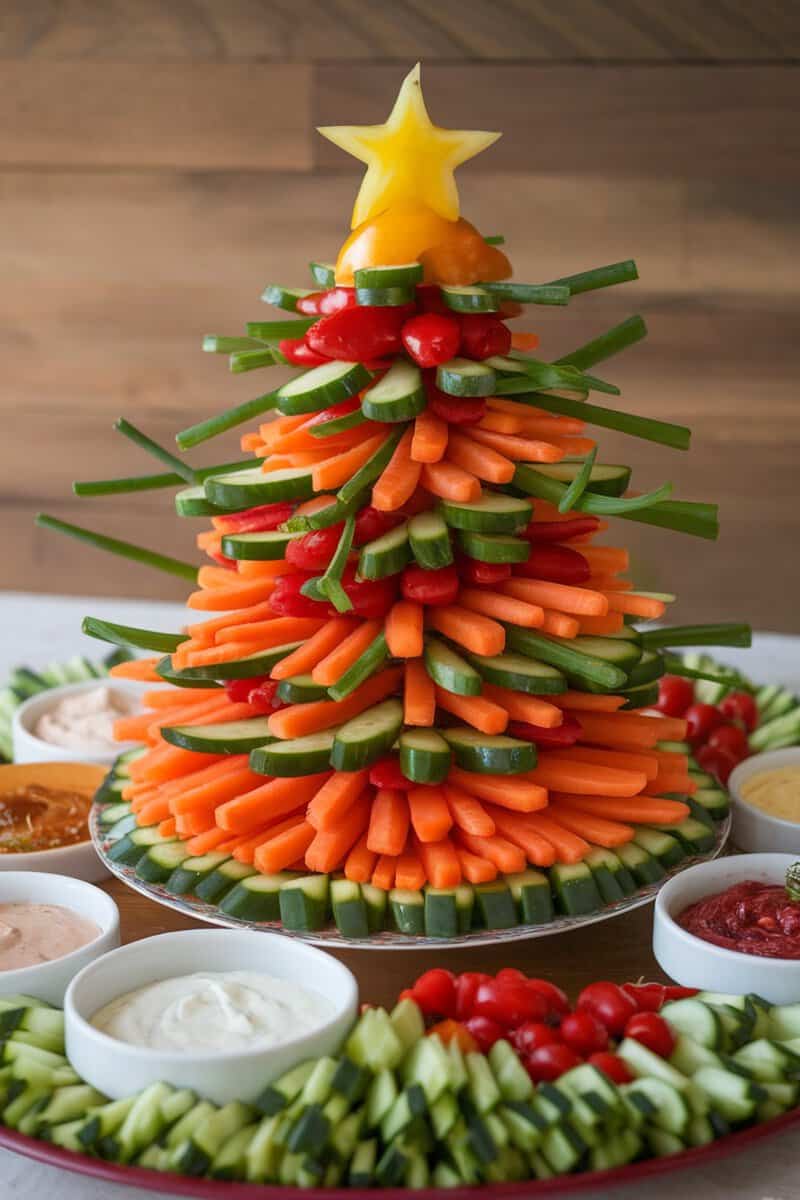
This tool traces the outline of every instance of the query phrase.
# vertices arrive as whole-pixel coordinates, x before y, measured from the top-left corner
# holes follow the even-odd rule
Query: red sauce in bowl
[[[704,898],[685,909],[675,918],[678,924],[696,937],[723,948],[755,956],[788,959],[800,959],[800,902],[790,899],[784,886],[747,880],[730,887],[724,891]]]

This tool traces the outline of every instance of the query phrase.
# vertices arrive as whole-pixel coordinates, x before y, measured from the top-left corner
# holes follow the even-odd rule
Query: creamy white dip
[[[158,1050],[195,1052],[243,1050],[255,1046],[278,1045],[319,1027],[331,1014],[332,1006],[326,998],[293,982],[250,971],[196,973],[159,981],[122,995],[96,1012],[90,1023],[103,1032],[121,1041]]]
[[[112,752],[118,745],[113,734],[114,723],[118,718],[129,715],[139,707],[135,697],[118,689],[101,685],[94,689],[65,695],[43,714],[37,722],[34,731],[38,738],[53,745],[74,749],[82,748]]]

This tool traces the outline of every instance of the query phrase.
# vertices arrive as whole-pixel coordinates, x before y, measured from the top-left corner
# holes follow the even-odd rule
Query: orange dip
[[[0,793],[0,854],[34,852],[72,845],[89,840],[87,821],[91,799],[89,795],[71,790],[53,788],[31,783]]]

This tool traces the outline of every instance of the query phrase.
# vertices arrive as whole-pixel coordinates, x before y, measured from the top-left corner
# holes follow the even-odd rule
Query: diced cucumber
[[[425,409],[427,402],[426,394],[419,367],[407,361],[399,360],[394,363],[380,381],[363,393],[361,401],[361,410],[368,419],[380,422],[392,423],[411,420]]]
[[[194,1131],[183,1151],[179,1165],[183,1173],[195,1176],[205,1174],[211,1164],[226,1142],[252,1121],[253,1109],[237,1100],[225,1105],[207,1117]]]
[[[686,1146],[681,1137],[664,1129],[649,1125],[644,1132],[647,1145],[651,1153],[656,1157],[666,1157],[681,1153],[685,1150]]]
[[[411,551],[408,532],[409,528],[406,523],[391,530],[363,546],[360,551],[358,566],[358,574],[365,579],[378,579],[399,573],[411,559]]]
[[[707,1095],[712,1105],[726,1120],[734,1122],[746,1121],[754,1115],[756,1105],[768,1095],[759,1084],[733,1072],[712,1067],[701,1067],[693,1077],[692,1083]]]
[[[603,901],[591,871],[584,863],[568,864],[557,863],[550,870],[550,880],[559,906],[566,915],[572,916],[583,915],[597,910],[602,907]]]
[[[332,361],[313,368],[283,385],[277,392],[277,406],[280,412],[286,415],[292,415],[315,412],[328,408],[361,391],[371,380],[370,372],[361,364],[356,362]]]
[[[420,783],[433,784],[444,781],[448,776],[451,760],[451,753],[449,745],[443,737],[433,729],[406,729],[399,738],[399,753],[401,770],[407,779]]]
[[[280,919],[280,906],[279,895],[282,885],[292,877],[287,873],[281,874],[251,874],[233,885],[219,901],[219,909],[227,915],[256,923],[276,921]]]
[[[234,859],[230,858],[215,868],[195,885],[195,895],[206,903],[213,904],[217,903],[240,881],[256,874],[255,869]]]
[[[116,842],[107,852],[110,859],[115,862],[126,865],[135,865],[144,854],[154,846],[163,846],[177,839],[163,837],[158,831],[157,825],[142,828],[138,828],[125,837]]]
[[[393,1072],[384,1068],[376,1073],[368,1090],[365,1107],[365,1123],[368,1129],[376,1129],[391,1109],[398,1095],[398,1089]]]
[[[682,861],[685,856],[683,845],[668,833],[643,826],[637,826],[634,835],[634,842],[656,858],[668,871]]]
[[[531,869],[505,876],[505,880],[516,903],[522,923],[527,924],[543,924],[553,919],[553,902],[549,878],[544,873]]]
[[[722,819],[728,814],[730,806],[727,793],[721,789],[715,787],[699,787],[691,798],[695,805],[702,807],[716,822]]]
[[[604,903],[609,904],[615,903],[624,898],[625,892],[622,887],[619,877],[621,865],[619,858],[612,852],[599,847],[594,847],[583,860],[592,873],[597,888]]]
[[[339,931],[343,936],[356,939],[369,937],[369,929],[366,905],[363,899],[359,883],[345,879],[336,879],[331,882],[330,894],[333,919]]]
[[[691,817],[687,817],[680,823],[676,825],[664,826],[664,830],[680,841],[689,855],[702,855],[707,853],[713,848],[716,838],[715,832],[699,821]]]
[[[495,391],[496,375],[493,369],[480,362],[462,358],[456,358],[438,366],[436,374],[436,386],[442,391],[450,395],[461,397],[489,396]]]
[[[504,735],[487,735],[466,727],[454,726],[440,731],[453,751],[457,765],[467,771],[494,774],[519,774],[533,769],[536,764],[536,752],[534,744]]]
[[[533,506],[530,500],[489,491],[483,491],[479,500],[467,502],[440,499],[439,510],[448,526],[462,531],[487,534],[513,534],[530,520]]]
[[[450,565],[454,560],[448,527],[440,513],[432,511],[417,514],[411,519],[408,526],[411,549],[418,565],[425,569],[435,570]]]
[[[528,694],[553,694],[566,691],[567,683],[563,675],[554,668],[522,654],[507,653],[494,656],[466,655],[483,679],[492,684]]]
[[[647,886],[662,879],[665,873],[663,866],[640,846],[633,842],[616,848],[615,852],[623,864],[633,877],[639,886]]]
[[[108,804],[104,807],[99,815],[99,822],[102,826],[111,827],[120,820],[131,814],[131,808],[129,802],[124,801],[117,803],[112,803]],[[102,803],[102,801],[95,796],[95,803]]]
[[[414,936],[424,935],[425,931],[425,897],[421,891],[414,891],[402,889],[393,889],[389,894],[389,904],[394,924],[399,932]]]
[[[331,742],[330,763],[336,770],[345,771],[359,770],[380,758],[394,743],[403,726],[403,706],[399,700],[386,700],[347,722],[336,731]],[[297,774],[308,774],[307,768]]]
[[[732,1063],[745,1071],[753,1078],[762,1083],[775,1082],[785,1082],[788,1075],[797,1073],[800,1066],[800,1057],[784,1046],[765,1038],[760,1038],[739,1048],[732,1056]]]
[[[289,879],[280,886],[279,893],[280,919],[286,929],[308,932],[322,928],[328,919],[329,903],[329,877],[322,873]]]
[[[434,682],[447,691],[460,695],[480,695],[482,688],[481,675],[467,660],[445,643],[436,638],[429,638],[425,641],[424,660],[427,672]]]
[[[247,1152],[259,1126],[256,1122],[243,1127],[224,1143],[220,1150],[213,1160],[208,1172],[212,1179],[233,1180],[242,1180],[246,1177],[247,1161]]]
[[[116,1150],[115,1156],[119,1162],[129,1162],[144,1148],[158,1139],[166,1124],[162,1111],[162,1104],[171,1091],[168,1085],[161,1083],[154,1083],[139,1093],[121,1125],[113,1135]]]
[[[524,539],[508,534],[491,534],[461,530],[458,533],[458,543],[463,552],[472,559],[487,563],[519,563],[527,561],[531,551],[530,543]]]
[[[642,1078],[624,1086],[624,1093],[629,1100],[633,1100],[637,1095],[643,1094],[654,1108],[649,1119],[653,1124],[666,1131],[679,1137],[683,1135],[688,1125],[691,1115],[685,1099],[681,1092],[662,1079]]]
[[[162,659],[156,666],[156,671],[165,681],[181,686],[214,686],[206,681],[212,681],[268,675],[275,664],[302,645],[300,641],[264,650],[258,650],[242,658],[223,663],[187,668],[180,670],[173,669],[169,657]]]
[[[316,1060],[307,1060],[293,1067],[277,1080],[267,1086],[260,1094],[254,1103],[257,1110],[266,1116],[272,1116],[282,1111],[300,1095],[315,1067]]]
[[[85,1114],[85,1118],[78,1132],[78,1140],[86,1150],[92,1149],[101,1138],[108,1137],[116,1133],[132,1108],[136,1097],[130,1096],[93,1108]]]
[[[286,741],[274,741],[250,752],[250,767],[254,772],[275,777],[297,777],[320,773],[330,768],[336,730],[322,730],[322,731]]]
[[[373,1180],[377,1159],[377,1140],[373,1138],[360,1141],[356,1147],[350,1162],[348,1174],[348,1183],[351,1188],[369,1188]]]
[[[382,1139],[386,1143],[390,1143],[404,1131],[416,1117],[425,1113],[427,1109],[427,1104],[425,1093],[419,1084],[413,1083],[397,1096],[392,1106],[383,1118],[380,1126]]]
[[[381,1009],[369,1009],[363,1013],[345,1045],[345,1053],[359,1066],[366,1067],[374,1072],[393,1069],[400,1063],[405,1051],[404,1045],[385,1010]]]
[[[259,532],[223,534],[221,545],[222,554],[237,561],[276,561],[284,559],[287,545],[301,535],[297,532],[278,530],[271,530]]]
[[[777,1041],[788,1041],[800,1038],[800,1002],[790,1004],[773,1006],[769,1013],[769,1037]]]
[[[533,1094],[534,1088],[529,1076],[509,1042],[501,1038],[491,1047],[488,1057],[493,1074],[503,1100],[519,1102],[528,1100]]]
[[[155,845],[142,856],[136,863],[135,872],[138,877],[149,882],[162,883],[169,879],[177,867],[189,857],[185,843],[181,841],[174,841],[161,845]]]
[[[362,896],[366,904],[368,924],[370,932],[376,932],[382,930],[384,926],[388,904],[387,892],[370,884],[361,883]]]
[[[514,927],[517,923],[517,914],[512,892],[503,880],[474,885],[474,892],[480,924],[487,929],[501,929]]]
[[[549,1130],[545,1133],[540,1144],[540,1153],[546,1163],[555,1174],[566,1174],[575,1169],[589,1148],[577,1132],[566,1123]]]
[[[402,1067],[403,1080],[407,1088],[415,1083],[421,1088],[428,1104],[433,1105],[442,1093],[448,1089],[450,1077],[450,1061],[446,1048],[437,1037],[423,1037],[417,1041],[405,1058]]]
[[[661,1008],[661,1014],[674,1028],[699,1045],[715,1051],[722,1048],[724,1039],[724,1028],[718,1012],[712,1007],[695,997],[691,997],[667,1003]]]
[[[669,1061],[672,1066],[686,1076],[691,1076],[702,1066],[723,1066],[723,1062],[714,1050],[704,1045],[685,1034],[679,1032],[674,1049]]]
[[[287,500],[301,500],[310,499],[314,493],[311,467],[288,467],[264,474],[260,465],[253,468],[210,477],[204,481],[205,494],[210,503],[219,508],[237,511],[264,504]]]

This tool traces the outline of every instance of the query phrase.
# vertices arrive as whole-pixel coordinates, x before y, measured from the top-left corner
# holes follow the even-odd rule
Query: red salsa
[[[732,886],[720,893],[706,897],[685,909],[677,918],[677,923],[695,936],[720,947],[756,956],[800,960],[800,902],[789,897],[785,886],[748,880]]]

